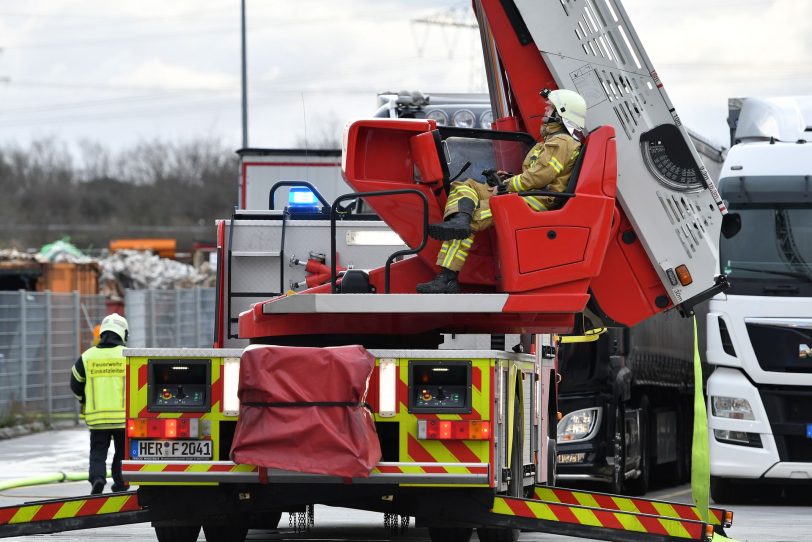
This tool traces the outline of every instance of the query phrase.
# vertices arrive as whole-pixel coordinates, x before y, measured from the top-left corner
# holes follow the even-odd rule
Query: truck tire
[[[629,495],[640,496],[645,495],[648,489],[651,469],[650,462],[650,428],[649,403],[648,397],[644,395],[640,400],[638,406],[640,413],[640,459],[639,474],[637,478],[626,481],[626,490]]]
[[[459,527],[429,527],[428,531],[431,542],[469,542],[470,539],[473,533],[473,528]]]
[[[547,466],[548,478],[546,481],[546,485],[551,486],[557,486],[557,474],[556,470],[557,466],[557,442],[555,439],[547,437],[547,451],[548,449]],[[530,493],[532,494],[532,488],[530,488]],[[530,497],[531,495],[524,495]]]
[[[245,524],[238,524],[234,525],[203,525],[203,531],[207,542],[243,542],[246,537],[248,529]]]
[[[255,512],[251,514],[248,524],[249,529],[254,529],[273,530],[278,528],[283,512],[282,510],[274,509],[268,509],[261,512]]]
[[[199,526],[173,526],[154,526],[156,537],[159,542],[194,542],[197,540],[201,527]]]
[[[715,504],[727,504],[736,502],[734,495],[734,489],[731,482],[727,479],[714,476],[710,476],[710,495]]]
[[[751,504],[756,501],[770,503],[780,498],[782,494],[782,489],[780,485],[758,485],[754,482],[743,479],[730,479],[714,476],[710,476],[710,495],[714,502],[720,504]]]

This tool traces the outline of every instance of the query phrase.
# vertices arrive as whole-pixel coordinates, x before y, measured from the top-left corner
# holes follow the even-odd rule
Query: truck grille
[[[759,364],[764,371],[777,372],[804,373],[812,373],[812,353],[809,348],[812,344],[812,330],[783,326],[746,323],[747,331]]]
[[[806,428],[808,423],[812,423],[812,392],[808,388],[802,389],[768,388],[758,390],[772,427],[780,460],[788,462],[812,462],[812,439],[806,437]]]

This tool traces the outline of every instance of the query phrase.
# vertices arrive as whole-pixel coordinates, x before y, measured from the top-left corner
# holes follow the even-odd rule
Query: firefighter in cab
[[[521,173],[513,174],[502,171],[495,172],[494,182],[486,184],[473,179],[453,182],[446,204],[443,222],[429,225],[429,236],[443,242],[436,263],[442,270],[432,281],[416,285],[417,293],[459,293],[458,274],[464,264],[477,233],[491,227],[493,222],[489,201],[493,195],[540,190],[564,192],[580,152],[584,137],[586,106],[585,100],[576,92],[564,89],[551,91],[545,88],[540,94],[545,106],[541,135],[542,141],[531,149],[524,160]],[[524,200],[535,211],[554,210],[561,206],[562,200],[550,197],[536,196],[524,196]]]
[[[104,318],[99,327],[99,343],[85,351],[72,367],[71,389],[81,404],[84,418],[90,430],[89,480],[92,486],[91,494],[101,494],[106,484],[106,460],[111,439],[114,444],[114,455],[112,467],[113,492],[127,491],[128,487],[122,476],[122,464],[125,442],[125,379],[126,361],[122,352],[128,338],[128,324],[125,318],[117,314],[110,314]]]

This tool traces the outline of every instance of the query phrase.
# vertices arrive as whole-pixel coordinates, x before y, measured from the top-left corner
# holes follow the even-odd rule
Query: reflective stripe
[[[457,240],[447,241],[443,243],[443,248],[441,248],[441,254],[447,243],[447,248],[445,256],[442,260],[441,266],[446,268],[450,267],[454,259],[464,262],[467,258],[468,254],[467,250],[472,246],[474,235],[462,240]]]
[[[533,210],[538,211],[546,211],[547,209],[546,205],[539,200],[532,196],[526,196],[523,198]]]
[[[484,219],[491,218],[492,216],[492,211],[489,209],[484,209],[486,210],[481,210],[480,215],[480,219]]]
[[[450,241],[447,253],[443,261],[442,267],[448,268],[455,255],[457,250],[459,249],[460,242],[461,241],[457,240]]]
[[[521,180],[521,175],[515,175],[514,177],[510,178],[508,182],[509,182],[514,192],[520,192],[526,190]]]
[[[468,186],[464,185],[459,185],[452,190],[449,196],[447,204],[448,205],[455,203],[461,199],[466,197],[474,200],[475,203],[478,203],[479,199],[477,192],[472,188]]]
[[[555,157],[552,157],[548,163],[556,172],[556,173],[560,173],[563,169],[563,165],[562,167],[560,163]]]
[[[73,367],[72,365],[71,371],[73,376],[78,382],[82,383],[86,381],[86,378],[80,375],[76,368],[75,364]]]

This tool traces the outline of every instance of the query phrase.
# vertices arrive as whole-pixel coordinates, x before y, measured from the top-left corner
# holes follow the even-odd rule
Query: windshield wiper
[[[734,265],[728,265],[727,268],[730,269],[768,274],[784,276],[800,279],[803,279],[812,283],[812,276],[807,273],[797,272],[785,270],[774,270],[753,268]]]

